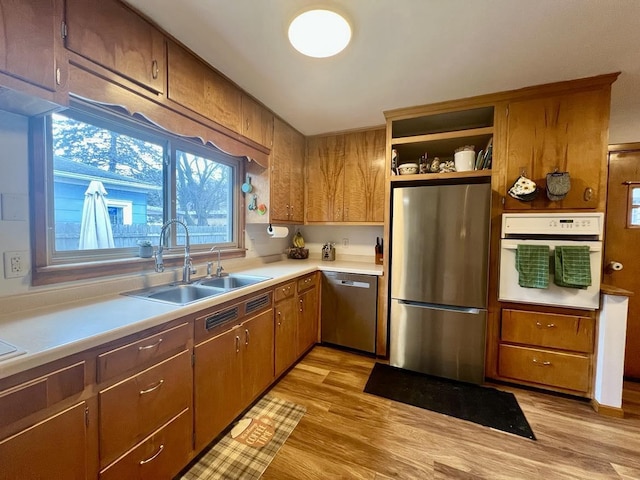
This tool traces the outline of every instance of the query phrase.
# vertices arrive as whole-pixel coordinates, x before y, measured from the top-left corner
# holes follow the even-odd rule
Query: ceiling
[[[640,141],[640,0],[630,0],[241,0],[125,0],[303,133],[309,135],[385,124],[383,111],[619,71],[621,75],[613,86],[610,143]],[[352,42],[345,51],[332,58],[316,59],[304,57],[291,47],[287,39],[288,23],[297,13],[318,6],[336,9],[350,20],[354,32]]]

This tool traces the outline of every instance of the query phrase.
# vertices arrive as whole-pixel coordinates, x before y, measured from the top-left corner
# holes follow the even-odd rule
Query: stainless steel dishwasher
[[[322,342],[359,350],[370,353],[375,353],[376,341],[377,311],[377,276],[326,271],[323,272],[321,316],[321,338]]]

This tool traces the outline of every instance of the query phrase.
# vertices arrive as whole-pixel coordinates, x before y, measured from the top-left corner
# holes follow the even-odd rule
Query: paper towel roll
[[[267,229],[267,234],[272,238],[283,238],[288,236],[289,234],[289,229],[286,227],[282,227],[269,225]]]

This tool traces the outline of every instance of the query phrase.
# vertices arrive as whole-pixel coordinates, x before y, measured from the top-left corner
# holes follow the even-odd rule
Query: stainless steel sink
[[[224,293],[229,290],[223,288],[207,287],[191,284],[178,284],[152,288],[123,293],[125,295],[170,303],[183,305]]]
[[[201,300],[233,290],[255,284],[269,279],[269,277],[265,277],[242,275],[230,275],[223,277],[215,277],[202,279],[190,284],[175,284],[155,287],[123,293],[123,295],[181,305],[187,304]]]
[[[242,275],[228,275],[230,276],[206,278],[198,281],[197,284],[208,287],[222,288],[226,290],[231,290],[255,284],[269,279],[269,277]]]

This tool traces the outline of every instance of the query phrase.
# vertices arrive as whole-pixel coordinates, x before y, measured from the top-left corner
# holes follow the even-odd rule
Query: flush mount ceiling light
[[[307,11],[299,15],[291,22],[288,32],[289,39],[294,48],[303,54],[311,57],[320,58],[330,57],[342,51],[348,44],[351,38],[351,27],[344,17],[332,11],[321,9]]]

